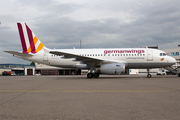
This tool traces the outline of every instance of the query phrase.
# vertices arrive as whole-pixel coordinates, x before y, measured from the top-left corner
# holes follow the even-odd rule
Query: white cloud
[[[82,40],[82,44],[83,48],[88,48],[129,47],[142,47],[146,46],[159,45],[160,48],[175,48],[179,42],[180,38],[180,6],[179,8],[180,0],[150,0],[146,1],[142,0],[82,0],[63,0],[65,1],[57,0],[37,0],[39,1],[31,0],[8,0],[4,1],[1,1],[0,8],[1,13],[0,14],[1,21],[2,23],[0,27],[0,53],[2,58],[1,62],[5,62],[12,63],[21,61],[17,58],[11,57],[6,53],[1,51],[8,50],[21,50],[21,46],[18,32],[16,22],[26,22],[30,28],[31,28],[41,41],[44,44],[48,47],[53,48],[70,48],[74,47],[79,48],[79,41]],[[27,63],[23,59],[21,63]]]

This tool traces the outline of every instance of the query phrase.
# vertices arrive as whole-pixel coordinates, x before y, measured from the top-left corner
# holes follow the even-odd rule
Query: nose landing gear
[[[148,73],[147,78],[151,78],[152,76],[153,75],[149,74]]]
[[[147,74],[148,72],[147,78],[151,78],[152,76],[149,71],[149,69],[147,69]]]

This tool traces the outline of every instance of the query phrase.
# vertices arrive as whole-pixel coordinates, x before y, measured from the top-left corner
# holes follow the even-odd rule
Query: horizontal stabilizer
[[[24,57],[30,57],[34,55],[22,53],[21,52],[11,51],[3,51],[17,56]]]

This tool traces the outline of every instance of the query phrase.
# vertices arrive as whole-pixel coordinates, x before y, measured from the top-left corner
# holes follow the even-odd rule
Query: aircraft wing
[[[60,56],[64,56],[65,60],[67,58],[75,58],[75,61],[80,61],[86,64],[90,64],[94,63],[96,67],[97,66],[100,66],[101,64],[116,63],[125,63],[127,66],[127,62],[126,61],[118,60],[109,60],[99,59],[91,57],[86,56],[82,56],[70,53],[68,53],[60,51],[50,51],[51,54],[60,55]]]
[[[34,55],[22,53],[21,52],[11,51],[3,51],[11,54],[12,54],[16,56],[25,57],[30,57]]]
[[[57,51],[50,51],[51,54],[59,55],[62,56],[63,54],[64,58],[76,58],[76,61],[81,61],[86,63],[87,62],[100,62],[105,61],[100,59],[99,59],[86,56],[82,56],[70,53],[63,52]]]

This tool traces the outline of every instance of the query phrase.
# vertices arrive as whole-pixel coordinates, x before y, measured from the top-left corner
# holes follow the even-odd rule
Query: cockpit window
[[[160,53],[160,56],[167,56],[167,54],[165,53]]]
[[[163,53],[163,56],[167,56],[167,54],[165,53]]]

